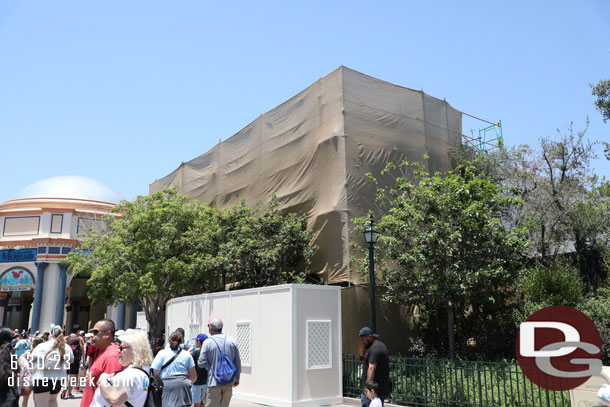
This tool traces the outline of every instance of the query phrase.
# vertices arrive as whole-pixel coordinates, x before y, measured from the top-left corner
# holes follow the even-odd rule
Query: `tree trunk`
[[[162,331],[164,327],[159,323],[161,314],[165,311],[159,307],[156,307],[152,301],[152,305],[148,307],[146,306],[143,307],[145,312],[146,319],[149,325],[149,342],[153,350],[157,339],[161,336]],[[150,300],[148,303],[150,304]]]
[[[454,317],[454,313],[452,303],[449,299],[446,304],[447,317],[448,339],[449,351],[449,355],[451,360],[455,360],[455,338]]]
[[[575,232],[575,248],[581,276],[585,281],[589,290],[596,290],[599,286],[606,276],[603,266],[603,256],[598,249],[587,244],[579,232]]]
[[[543,263],[546,259],[546,245],[545,236],[546,228],[544,224],[542,225],[541,226],[541,256]]]

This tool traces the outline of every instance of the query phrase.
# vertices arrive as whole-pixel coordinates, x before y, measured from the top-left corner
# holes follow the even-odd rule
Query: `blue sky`
[[[447,101],[459,110],[493,121],[502,120],[506,144],[535,143],[540,136],[553,135],[573,121],[575,129],[581,129],[590,117],[589,139],[610,140],[610,122],[605,124],[594,107],[589,84],[610,78],[610,2],[606,1],[471,1],[344,1],[211,2],[197,1],[33,1],[1,0],[0,5],[0,133],[2,181],[0,202],[13,198],[25,185],[60,174],[92,177],[113,187],[129,199],[148,192],[148,185],[238,131],[262,113],[273,108],[341,65],[390,82],[416,89]],[[610,163],[600,160],[595,163],[596,171],[610,177]],[[481,125],[465,122],[464,130]]]

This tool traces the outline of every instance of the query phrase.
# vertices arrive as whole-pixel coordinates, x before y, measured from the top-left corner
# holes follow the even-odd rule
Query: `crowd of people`
[[[52,326],[48,332],[36,332],[31,336],[24,332],[14,331],[6,327],[0,327],[0,407],[26,407],[31,396],[36,407],[58,407],[58,399],[71,399],[82,393],[80,407],[143,407],[152,395],[152,389],[163,388],[158,394],[163,406],[182,407],[228,407],[232,394],[232,388],[239,384],[241,365],[239,352],[234,339],[222,332],[223,324],[221,318],[213,317],[208,322],[208,335],[200,333],[194,338],[187,338],[195,343],[192,347],[185,343],[185,332],[180,327],[169,335],[167,347],[158,346],[160,342],[154,341],[154,355],[146,332],[133,329],[117,330],[113,321],[108,319],[97,321],[89,331],[85,332],[75,325],[68,336],[60,326]],[[225,362],[227,357],[233,373],[226,377],[226,367],[216,368]],[[157,380],[161,382],[163,386],[154,386]]]
[[[223,320],[214,316],[208,320],[208,335],[200,332],[193,340],[194,346],[185,345],[185,332],[180,327],[169,335],[167,347],[163,347],[155,340],[154,355],[147,335],[144,331],[131,329],[117,331],[114,322],[108,319],[97,321],[93,328],[86,333],[75,325],[67,337],[60,326],[52,326],[49,332],[35,332],[31,337],[25,332],[14,331],[6,327],[0,327],[0,407],[20,407],[26,407],[31,396],[36,407],[58,407],[58,396],[63,399],[74,398],[74,392],[82,392],[80,407],[143,407],[150,396],[153,381],[160,380],[163,384],[159,397],[162,406],[183,407],[228,407],[232,396],[232,388],[239,385],[241,366],[239,351],[234,339],[223,333]],[[362,381],[361,407],[382,407],[391,390],[389,375],[389,360],[387,348],[370,328],[364,326],[358,334],[366,352]],[[222,364],[231,366],[228,379],[226,367],[220,372]]]

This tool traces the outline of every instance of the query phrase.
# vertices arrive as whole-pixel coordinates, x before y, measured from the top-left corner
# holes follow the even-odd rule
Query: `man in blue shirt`
[[[222,333],[223,323],[221,319],[217,317],[212,317],[208,322],[210,337],[203,342],[198,362],[199,367],[208,369],[207,387],[205,397],[205,407],[228,407],[232,396],[232,388],[239,385],[241,366],[241,362],[239,352],[235,340],[231,337]],[[235,367],[235,375],[230,383],[223,384],[219,384],[214,376],[214,371],[220,358],[221,351],[224,351]]]

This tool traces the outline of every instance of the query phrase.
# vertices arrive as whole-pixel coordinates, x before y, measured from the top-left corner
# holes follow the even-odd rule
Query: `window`
[[[331,324],[330,320],[325,321],[307,320],[307,369],[332,368],[332,347]]]
[[[52,214],[51,221],[51,226],[50,233],[56,234],[60,234],[62,233],[63,225],[63,214]]]
[[[185,343],[193,340],[194,337],[195,339],[200,332],[200,325],[198,324],[189,324],[188,333],[188,337],[184,339]]]
[[[239,350],[242,366],[251,366],[251,322],[247,321],[245,322],[236,322],[236,343]]]
[[[34,235],[38,235],[39,231],[40,220],[40,216],[26,216],[22,217],[6,217],[4,223],[4,236],[13,236]]]
[[[83,237],[87,237],[94,233],[102,232],[106,227],[106,221],[100,218],[79,217],[77,225],[77,235]]]

